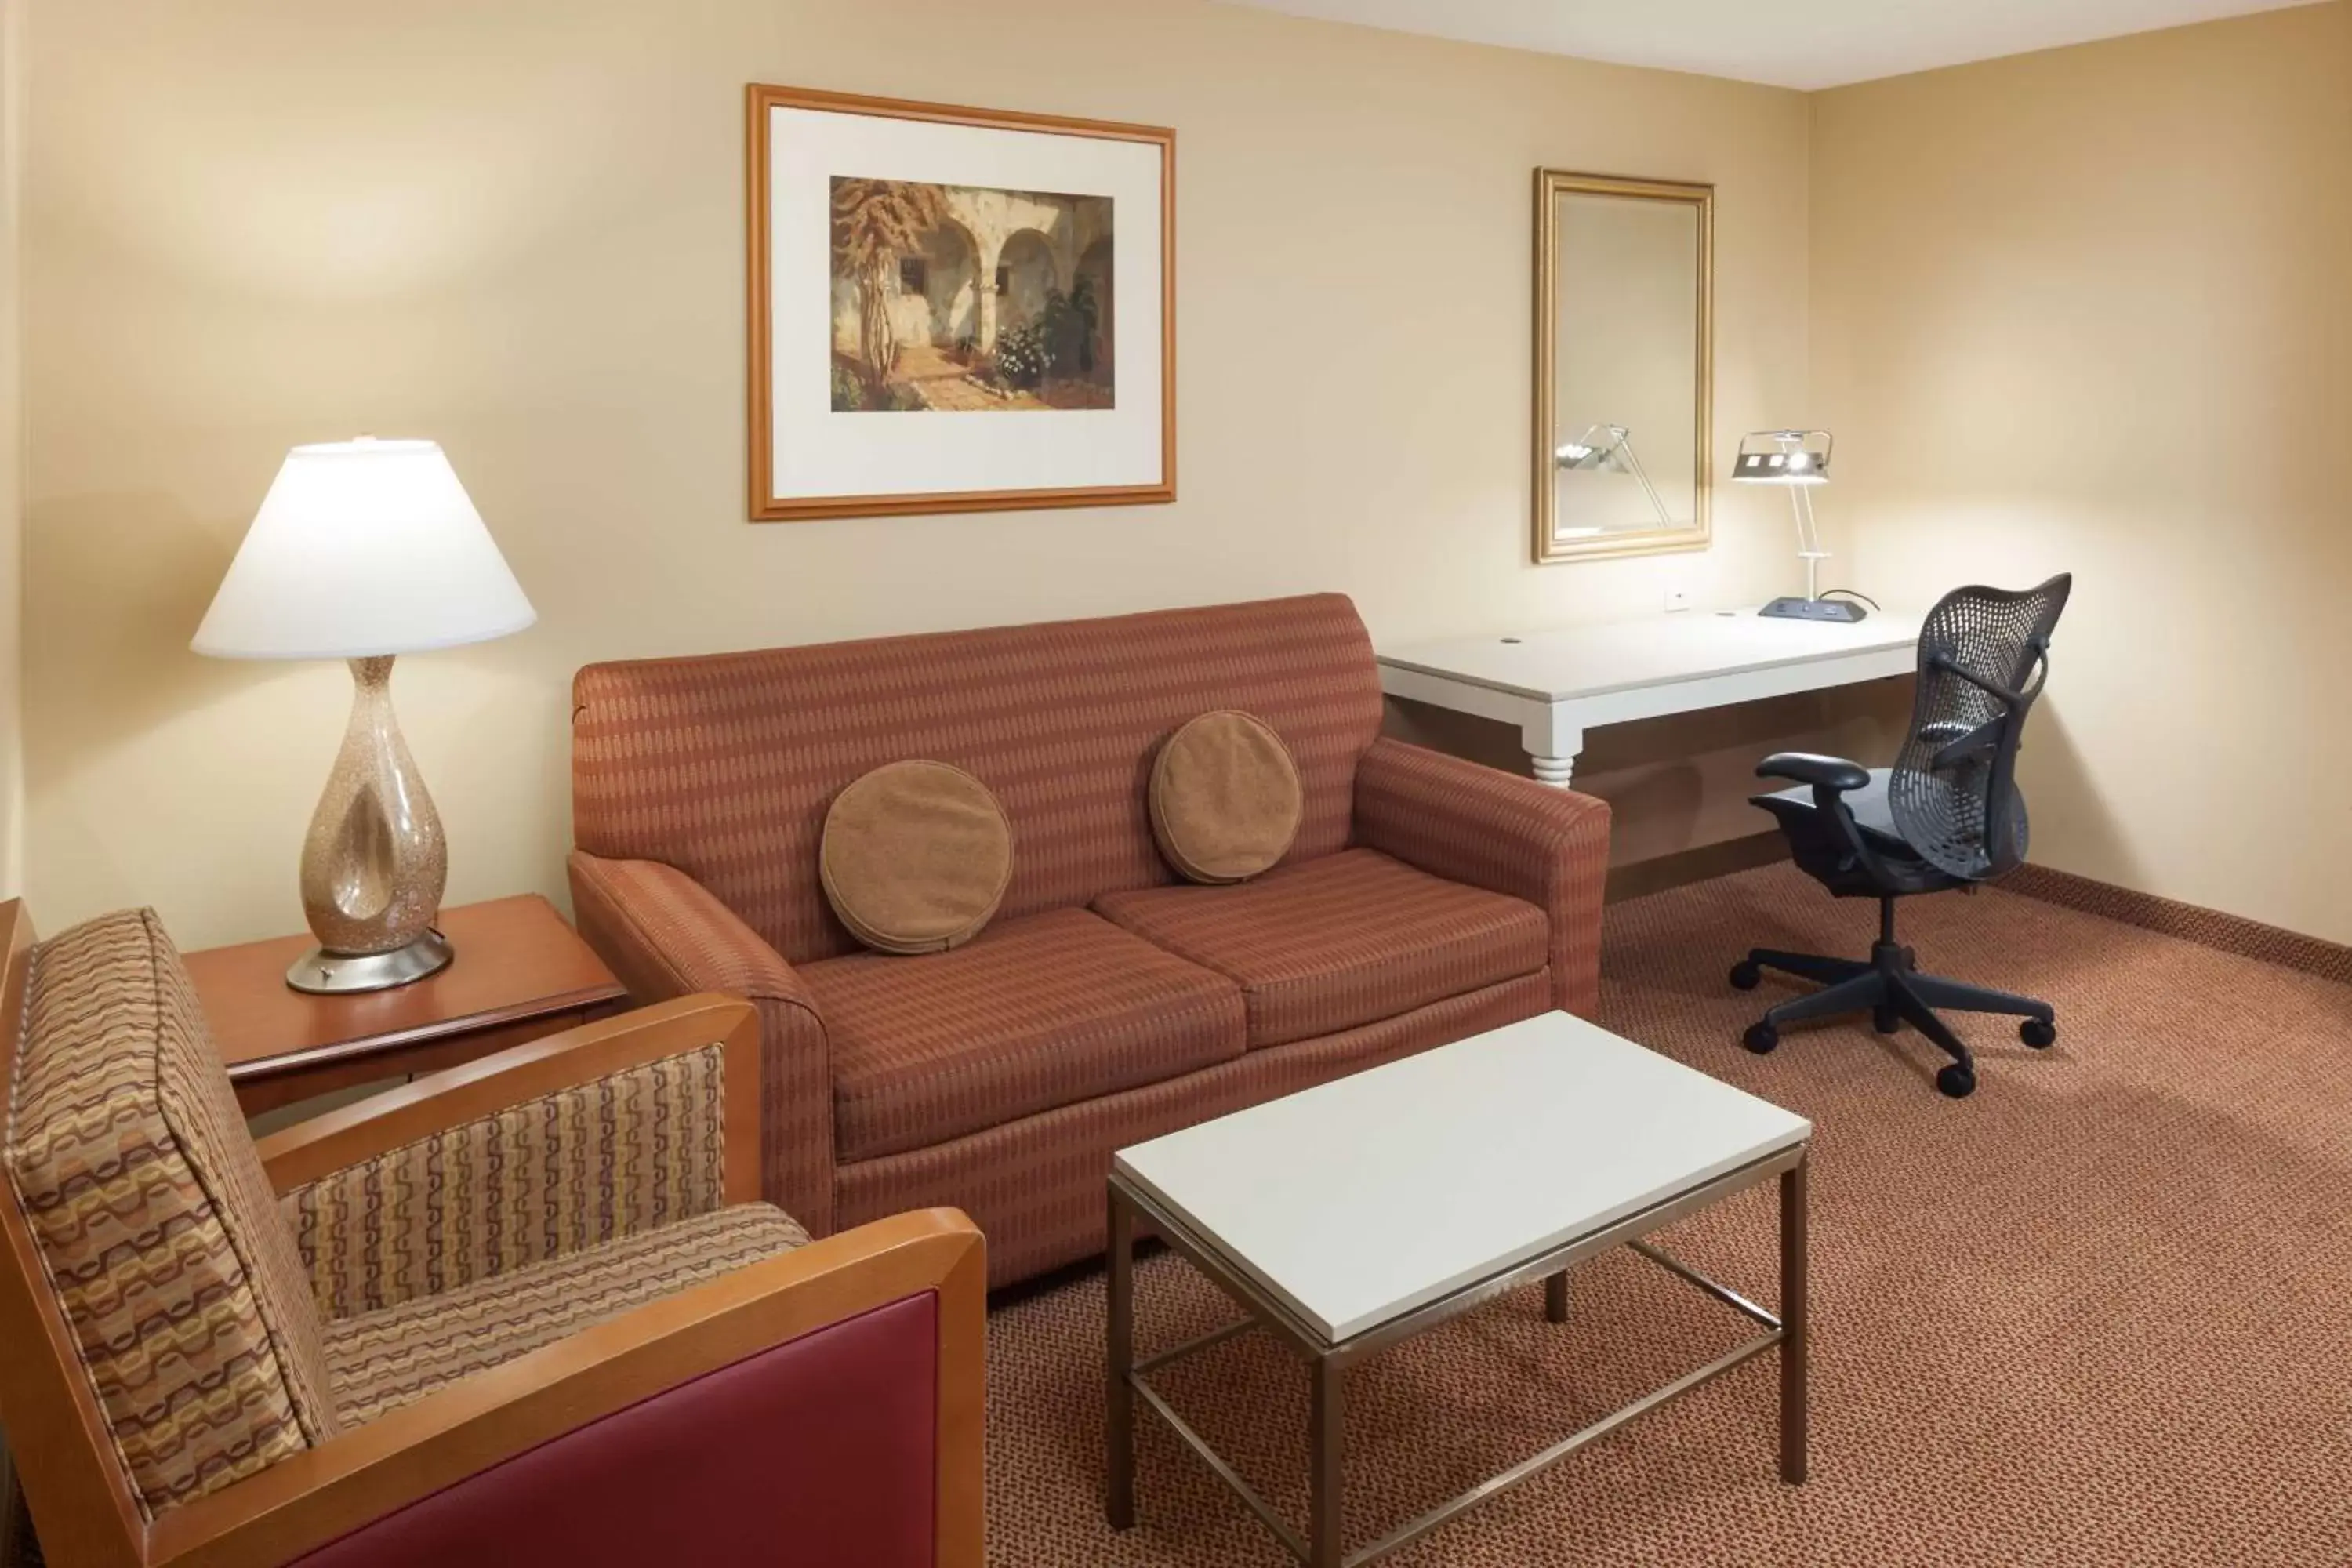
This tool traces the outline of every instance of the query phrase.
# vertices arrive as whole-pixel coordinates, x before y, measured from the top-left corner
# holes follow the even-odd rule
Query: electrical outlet
[[[1668,587],[1664,593],[1664,610],[1669,614],[1687,611],[1690,607],[1690,595],[1686,589],[1679,587]]]

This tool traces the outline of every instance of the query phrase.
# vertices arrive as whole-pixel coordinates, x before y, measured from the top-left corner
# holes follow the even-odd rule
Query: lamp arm
[[[1672,518],[1631,443],[1630,435],[1619,437],[1618,446],[1656,513],[1662,528],[1671,530],[1675,526]]]
[[[1800,558],[1804,561],[1807,579],[1806,595],[1809,602],[1820,598],[1818,587],[1819,562],[1829,553],[1821,548],[1817,523],[1810,498],[1811,485],[1790,485],[1792,510],[1796,515]]]

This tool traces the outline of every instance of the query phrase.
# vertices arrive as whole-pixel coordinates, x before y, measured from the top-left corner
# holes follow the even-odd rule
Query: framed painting
[[[1174,500],[1174,132],[1167,129],[751,85],[747,91],[750,516],[755,521],[1160,502]]]

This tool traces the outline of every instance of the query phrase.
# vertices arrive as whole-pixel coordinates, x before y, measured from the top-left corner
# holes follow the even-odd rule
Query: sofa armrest
[[[1355,826],[1359,841],[1434,875],[1526,900],[1545,910],[1550,928],[1549,954],[1556,1006],[1590,1017],[1598,1009],[1601,922],[1609,855],[1610,808],[1606,803],[1384,736],[1375,741],[1360,763],[1355,784]]]
[[[718,898],[677,868],[656,861],[608,858],[574,849],[568,866],[578,929],[640,1003],[706,990],[729,993],[751,1002],[760,1020],[764,1103],[761,1123],[764,1194],[820,1237],[832,1230],[834,1178],[833,1093],[827,1039],[814,995],[791,965]]]
[[[906,1213],[744,1268],[489,1369],[160,1516],[149,1531],[147,1563],[184,1568],[263,1568],[335,1545],[323,1562],[408,1562],[405,1543],[450,1526],[433,1513],[497,1492],[487,1510],[510,1540],[465,1539],[476,1560],[520,1560],[546,1543],[533,1525],[550,1515],[527,1505],[547,1487],[544,1467],[576,1465],[555,1479],[578,1505],[613,1521],[614,1535],[584,1561],[643,1562],[659,1546],[623,1537],[675,1528],[658,1496],[649,1496],[677,1425],[642,1419],[715,1373],[758,1372],[761,1357],[900,1303],[929,1302],[935,1336],[928,1363],[902,1369],[921,1380],[932,1414],[930,1490],[936,1568],[979,1568],[982,1562],[985,1303],[984,1247],[978,1229],[957,1210]],[[791,1515],[781,1494],[726,1499],[767,1542],[806,1538],[814,1521]],[[819,1432],[843,1414],[833,1409],[805,1424]],[[394,1532],[378,1556],[370,1534],[381,1526]],[[617,1467],[625,1478],[616,1486],[602,1479]]]
[[[759,1196],[761,1089],[758,1018],[749,1003],[706,994],[591,1024],[434,1075],[276,1133],[257,1145],[321,1313],[331,1321],[372,1310]]]

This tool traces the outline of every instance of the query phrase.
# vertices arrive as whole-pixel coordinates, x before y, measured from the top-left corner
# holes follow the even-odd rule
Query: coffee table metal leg
[[[1135,1515],[1134,1441],[1134,1392],[1129,1380],[1133,1363],[1133,1268],[1134,1211],[1115,1188],[1108,1199],[1108,1344],[1106,1424],[1108,1449],[1107,1518],[1114,1531],[1132,1528]]]
[[[1783,1337],[1780,1347],[1780,1468],[1782,1479],[1790,1484],[1803,1483],[1807,1475],[1808,1409],[1808,1317],[1807,1243],[1808,1163],[1802,1160],[1780,1176],[1781,1316]]]
[[[1340,1568],[1344,1559],[1343,1519],[1345,1424],[1341,1363],[1330,1356],[1318,1356],[1311,1363],[1309,1568]]]
[[[1778,1351],[1780,1370],[1780,1466],[1783,1479],[1793,1485],[1806,1480],[1808,1410],[1808,1158],[1801,1144],[1727,1173],[1664,1205],[1562,1248],[1555,1257],[1573,1258],[1623,1244],[1768,1331],[1384,1535],[1349,1558],[1344,1536],[1345,1420],[1342,1368],[1489,1298],[1495,1289],[1519,1289],[1536,1275],[1545,1279],[1548,1317],[1566,1318],[1569,1268],[1544,1274],[1544,1262],[1502,1276],[1341,1344],[1333,1345],[1289,1320],[1147,1199],[1114,1182],[1108,1202],[1108,1515],[1114,1529],[1130,1529],[1135,1518],[1133,1426],[1135,1401],[1141,1396],[1268,1527],[1292,1555],[1310,1568],[1357,1568],[1404,1547],[1478,1503],[1518,1484],[1649,1412],[1768,1352]],[[1306,1539],[1193,1430],[1139,1373],[1133,1343],[1133,1250],[1136,1230],[1147,1216],[1173,1246],[1248,1311],[1249,1316],[1139,1363],[1147,1372],[1258,1326],[1277,1333],[1306,1357],[1311,1387],[1309,1524]],[[1639,1239],[1648,1231],[1777,1173],[1780,1180],[1781,1291],[1779,1317]]]

